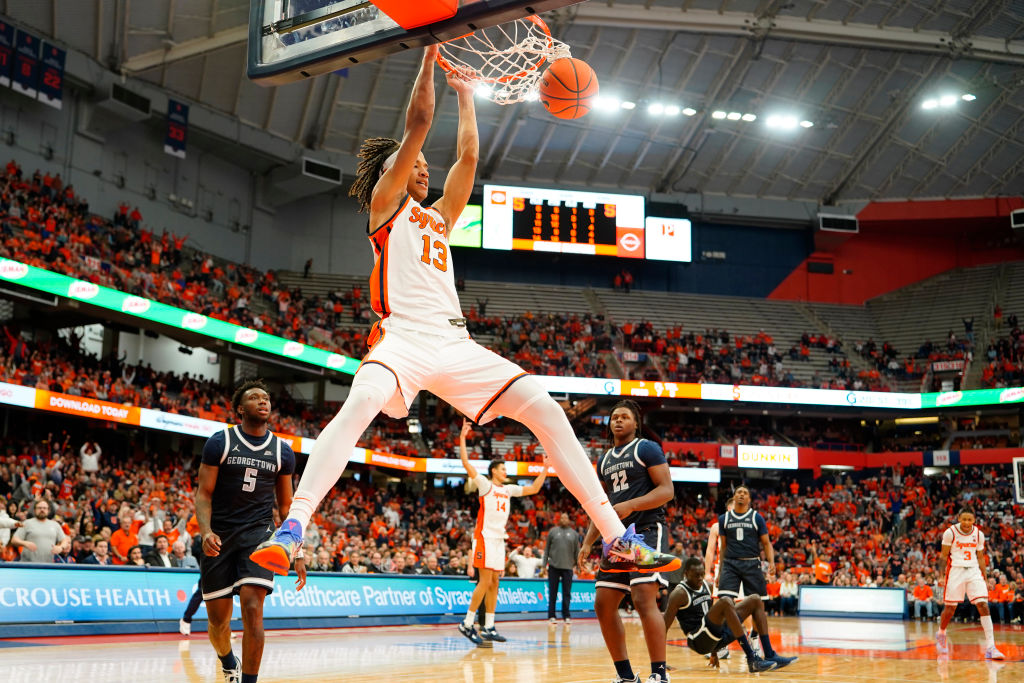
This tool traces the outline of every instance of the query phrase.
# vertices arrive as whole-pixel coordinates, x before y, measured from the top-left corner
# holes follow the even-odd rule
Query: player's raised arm
[[[371,213],[388,212],[395,210],[399,201],[404,197],[409,179],[420,153],[433,120],[435,100],[433,77],[438,46],[434,45],[425,48],[420,70],[414,85],[406,113],[406,121],[404,133],[398,150],[385,163],[382,175],[375,185],[370,205]]]
[[[523,488],[523,494],[521,495],[528,496],[533,495],[539,492],[547,475],[547,466],[546,461],[542,463],[542,469],[538,477],[529,485]]]
[[[459,451],[460,459],[469,479],[474,479],[479,475],[469,460],[466,444],[466,440],[467,436],[471,430],[471,425],[469,421],[464,419],[459,438]]]
[[[719,537],[719,527],[716,522],[710,529],[706,548],[704,556],[704,564],[707,569],[706,578],[711,579],[711,567],[715,566],[715,554],[719,548],[717,548]]]
[[[457,145],[457,159],[446,179],[443,195],[434,205],[444,219],[449,233],[462,213],[471,195],[475,181],[479,152],[479,138],[473,97],[475,86],[472,82],[462,78],[457,72],[447,73],[447,82],[458,94],[459,122]]]

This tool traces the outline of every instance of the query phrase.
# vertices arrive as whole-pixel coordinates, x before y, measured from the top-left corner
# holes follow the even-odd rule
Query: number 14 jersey
[[[242,432],[240,426],[236,425],[218,432],[209,438],[204,447],[202,457],[203,464],[217,468],[217,479],[212,496],[211,526],[214,532],[221,534],[251,525],[272,525],[276,483],[279,476],[293,474],[295,470],[295,455],[291,448],[270,430],[261,438]]]
[[[654,490],[657,486],[652,480],[648,468],[667,463],[661,448],[658,444],[646,439],[637,438],[620,448],[611,447],[598,461],[598,474],[606,489],[611,505],[641,497]],[[636,511],[623,520],[623,525],[635,524],[638,531],[665,522],[664,506],[652,509]]]

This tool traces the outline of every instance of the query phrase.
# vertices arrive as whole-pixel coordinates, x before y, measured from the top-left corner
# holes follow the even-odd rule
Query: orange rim
[[[488,78],[480,77],[478,70],[474,69],[480,82],[487,83],[507,83],[522,78],[540,68],[548,59],[542,55],[535,63],[514,74],[505,75],[499,78]],[[529,21],[542,30],[546,37],[549,49],[554,45],[550,30],[546,23],[538,15],[530,15],[523,19]],[[456,68],[439,52],[436,59],[437,63],[448,73],[456,72]],[[471,36],[473,31],[445,42],[441,44],[450,43]]]

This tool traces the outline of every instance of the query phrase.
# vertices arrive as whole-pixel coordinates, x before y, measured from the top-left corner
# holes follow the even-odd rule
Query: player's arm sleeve
[[[490,480],[482,474],[478,474],[473,480],[477,487],[478,495],[483,496],[489,492],[492,486]]]
[[[985,537],[983,533],[979,529],[978,536],[979,538],[977,546],[977,551],[983,551],[985,548]]]
[[[507,492],[509,493],[510,497],[519,497],[524,495],[524,487],[520,485],[506,485],[505,487]]]
[[[952,546],[953,540],[953,533],[951,528],[947,528],[942,537],[941,545],[944,547],[948,547]]]
[[[224,454],[224,450],[226,446],[226,436],[223,430],[213,435],[209,438],[204,446],[202,454],[202,464],[219,467]]]
[[[286,443],[282,441],[281,444],[281,470],[277,476],[289,476],[295,473],[296,465],[296,455],[290,446]]]
[[[768,534],[767,526],[763,516],[759,513],[755,513],[755,522],[757,530],[758,536],[763,536]]]
[[[645,439],[640,442],[637,451],[637,455],[647,468],[668,463],[661,448],[657,443]]]

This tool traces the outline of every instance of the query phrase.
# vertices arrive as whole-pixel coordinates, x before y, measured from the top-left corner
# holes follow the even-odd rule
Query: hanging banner
[[[0,85],[7,87],[11,87],[11,77],[13,69],[15,47],[16,31],[14,27],[6,22],[0,21]]]
[[[169,98],[168,103],[167,126],[164,147],[164,151],[173,156],[184,159],[186,154],[189,106]]]
[[[66,51],[44,41],[40,66],[40,75],[38,87],[38,100],[42,103],[57,109],[62,109],[62,97],[66,56]]]
[[[38,38],[19,29],[16,34],[16,47],[14,71],[11,86],[15,91],[35,99],[38,92],[37,88],[40,42]]]

